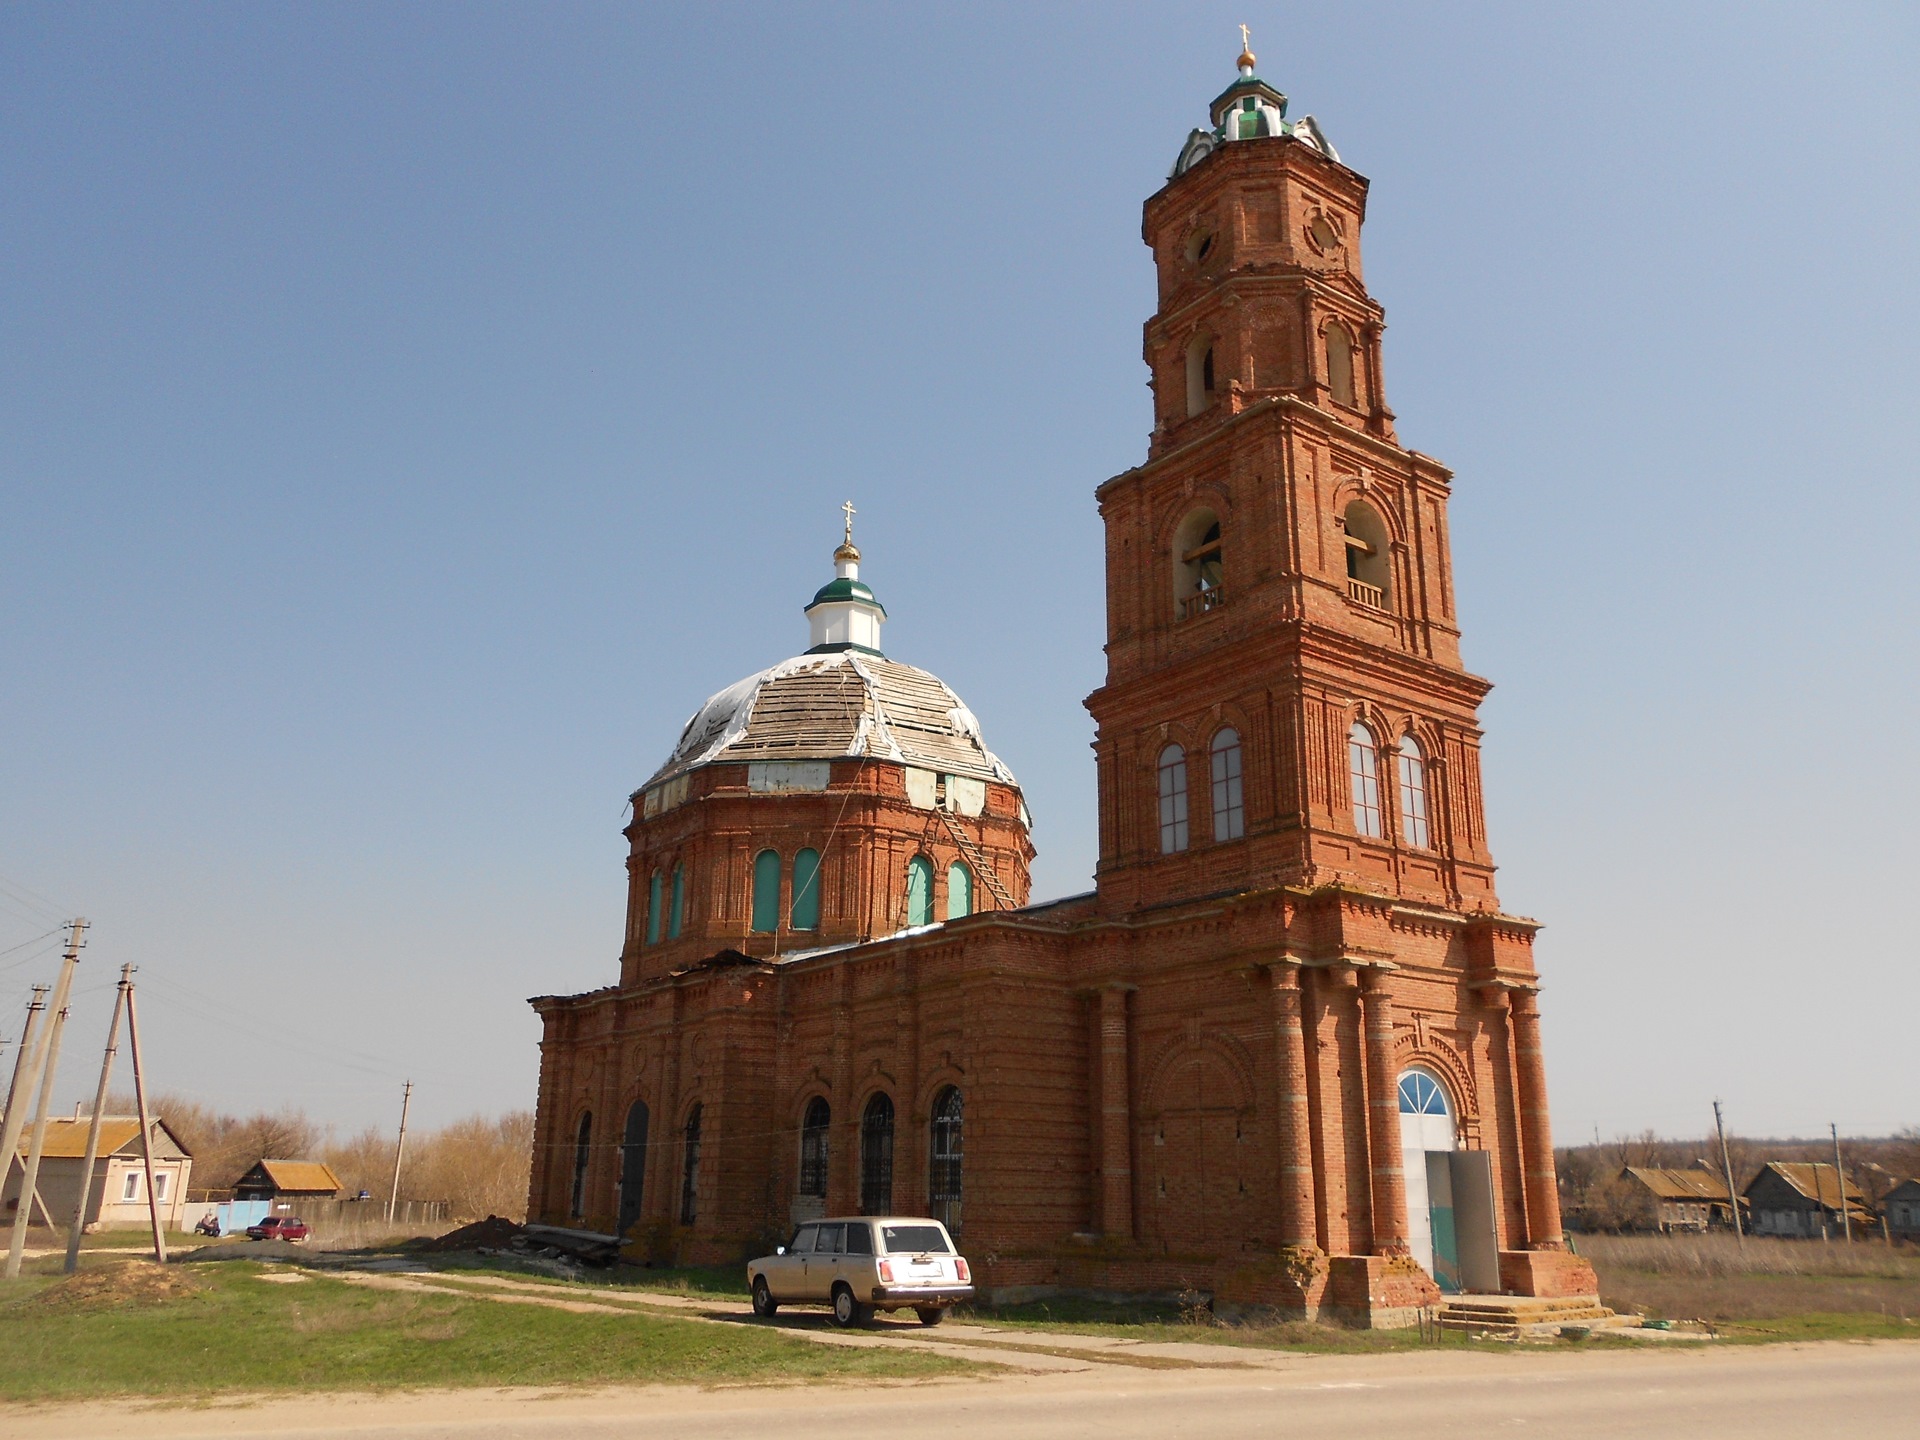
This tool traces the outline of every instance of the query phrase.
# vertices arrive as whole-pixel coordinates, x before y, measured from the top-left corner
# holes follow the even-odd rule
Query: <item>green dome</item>
[[[870,588],[863,582],[856,579],[841,577],[834,580],[819,589],[804,610],[809,611],[820,604],[832,602],[861,601],[873,605],[885,618],[886,612]]]

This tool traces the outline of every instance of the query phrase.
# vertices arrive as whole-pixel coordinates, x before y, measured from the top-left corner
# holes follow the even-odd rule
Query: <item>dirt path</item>
[[[750,1388],[640,1387],[595,1390],[503,1389],[365,1396],[258,1397],[194,1406],[115,1401],[72,1406],[0,1408],[0,1432],[10,1440],[120,1440],[132,1431],[146,1440],[617,1440],[846,1439],[850,1436],[910,1434],[920,1440],[1157,1440],[1191,1435],[1223,1440],[1281,1435],[1418,1433],[1425,1440],[1480,1440],[1489,1433],[1528,1433],[1567,1440],[1683,1435],[1689,1440],[1797,1440],[1840,1432],[1904,1437],[1920,1409],[1920,1347],[1904,1341],[1649,1351],[1419,1352],[1380,1356],[1281,1356],[1265,1371],[1182,1368],[1156,1371],[1096,1364],[1076,1373],[1002,1374],[989,1379]]]

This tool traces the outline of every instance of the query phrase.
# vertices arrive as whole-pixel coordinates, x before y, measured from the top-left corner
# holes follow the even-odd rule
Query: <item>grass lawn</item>
[[[398,1294],[361,1288],[323,1274],[245,1262],[159,1267],[93,1257],[70,1282],[58,1277],[58,1260],[36,1262],[40,1272],[0,1288],[0,1401],[49,1401],[120,1395],[193,1397],[240,1391],[381,1389],[401,1387],[679,1382],[737,1384],[846,1379],[912,1378],[969,1373],[971,1365],[920,1351],[826,1346],[751,1327],[724,1327],[650,1316],[583,1314],[448,1295]]]

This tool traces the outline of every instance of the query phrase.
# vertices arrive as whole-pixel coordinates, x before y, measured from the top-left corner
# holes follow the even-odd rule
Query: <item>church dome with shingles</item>
[[[806,652],[752,675],[710,697],[688,722],[670,757],[641,787],[649,791],[704,765],[868,759],[1018,788],[1011,771],[985,747],[978,720],[954,692],[932,673],[887,658],[878,647],[886,612],[870,587],[859,578],[860,551],[853,545],[850,513],[845,541],[834,553],[835,578],[819,589],[805,608],[813,642]]]
[[[978,720],[952,689],[930,672],[873,653],[852,649],[802,654],[744,679],[711,697],[689,721],[668,761],[646,782],[649,788],[704,765],[865,758],[1018,786],[1009,768],[985,746]]]

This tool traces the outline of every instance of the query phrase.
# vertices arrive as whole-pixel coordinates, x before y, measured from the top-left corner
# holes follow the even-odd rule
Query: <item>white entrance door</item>
[[[1445,1091],[1434,1077],[1421,1070],[1404,1071],[1399,1082],[1400,1126],[1411,1249],[1415,1258],[1430,1275],[1440,1276],[1436,1266],[1436,1240],[1443,1268],[1451,1274],[1457,1263],[1452,1225],[1451,1193],[1435,1194],[1434,1184],[1447,1185],[1445,1156],[1455,1149],[1455,1126]],[[1428,1154],[1439,1154],[1442,1159],[1430,1181]]]

